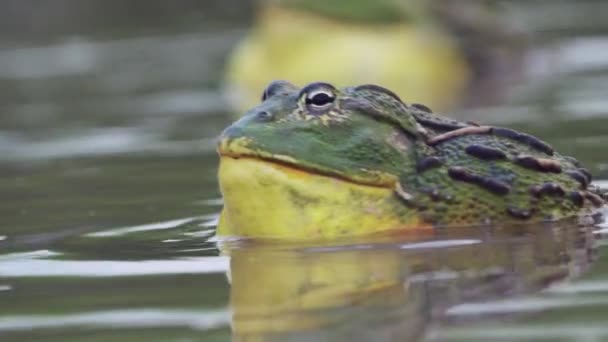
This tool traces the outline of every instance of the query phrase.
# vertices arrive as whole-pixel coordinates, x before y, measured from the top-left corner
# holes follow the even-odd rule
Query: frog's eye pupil
[[[306,99],[306,104],[315,106],[319,106],[319,107],[327,105],[333,102],[335,97],[331,94],[324,92],[319,92],[309,95]]]

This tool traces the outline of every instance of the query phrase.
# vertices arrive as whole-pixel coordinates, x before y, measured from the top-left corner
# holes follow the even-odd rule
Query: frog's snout
[[[251,148],[252,139],[248,138],[242,128],[238,126],[233,124],[227,128],[223,131],[218,139],[217,146],[217,151],[219,155],[224,156],[233,156],[248,155],[252,153]]]

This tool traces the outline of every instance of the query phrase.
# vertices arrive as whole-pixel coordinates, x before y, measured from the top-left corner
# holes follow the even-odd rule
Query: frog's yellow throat
[[[222,156],[220,161],[219,176],[220,187],[224,198],[224,207],[222,211],[218,228],[218,235],[299,240],[320,239],[329,239],[364,235],[392,229],[421,226],[420,220],[394,196],[393,188],[358,184],[345,180],[308,172],[269,161],[246,157],[242,158]]]

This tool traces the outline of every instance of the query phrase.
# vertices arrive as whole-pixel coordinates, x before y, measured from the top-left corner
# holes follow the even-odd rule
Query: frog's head
[[[425,132],[416,122],[409,108],[393,93],[378,86],[366,85],[338,90],[328,83],[312,83],[300,89],[288,82],[274,81],[264,91],[261,104],[249,111],[238,121],[227,128],[221,135],[218,150],[221,157],[219,176],[224,205],[218,229],[218,235],[232,235],[299,239],[364,234],[378,229],[394,227],[400,223],[399,215],[404,206],[395,202],[394,191],[401,172],[413,168],[416,147]]]
[[[263,92],[261,104],[250,110],[239,120],[227,128],[221,135],[218,151],[223,158],[249,158],[290,167],[302,171],[340,178],[362,184],[388,187],[394,185],[399,173],[410,163],[414,142],[422,135],[422,130],[398,96],[386,89],[373,85],[363,85],[339,90],[327,83],[312,83],[300,89],[287,81],[274,81]]]

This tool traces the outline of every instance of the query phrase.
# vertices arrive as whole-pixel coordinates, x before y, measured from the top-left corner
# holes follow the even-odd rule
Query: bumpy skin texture
[[[404,215],[414,215],[431,226],[487,224],[498,222],[535,222],[571,217],[604,204],[604,200],[588,187],[592,176],[575,159],[557,153],[546,143],[532,136],[508,129],[460,122],[433,114],[425,106],[405,103],[389,90],[373,85],[365,85],[338,90],[326,83],[312,83],[301,89],[285,81],[274,81],[264,92],[262,103],[224,131],[220,140],[219,153],[224,156],[249,157],[285,164],[308,172],[326,175],[360,184],[392,188],[404,207]]]

